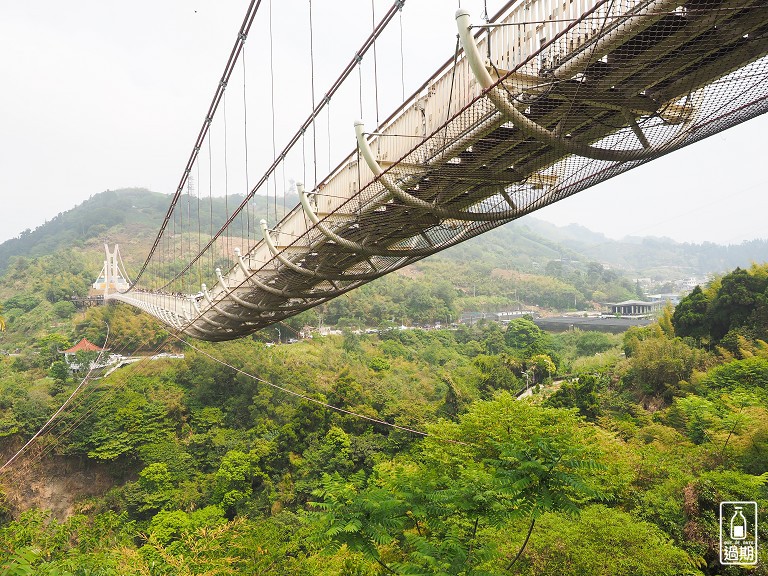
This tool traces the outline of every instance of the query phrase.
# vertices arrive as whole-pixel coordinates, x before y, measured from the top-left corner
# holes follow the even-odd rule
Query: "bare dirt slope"
[[[32,508],[50,510],[53,517],[59,520],[63,520],[72,515],[84,510],[88,507],[87,498],[102,495],[118,482],[107,465],[94,463],[83,459],[59,456],[48,456],[40,458],[41,454],[27,453],[12,463],[0,477],[0,486],[6,497],[5,505],[13,516]]]

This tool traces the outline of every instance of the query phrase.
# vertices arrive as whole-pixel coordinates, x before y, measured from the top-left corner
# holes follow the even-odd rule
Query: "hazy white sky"
[[[249,0],[135,0],[128,2],[97,0],[17,2],[3,1],[0,22],[0,174],[0,242],[39,225],[103,190],[138,186],[169,194],[175,189],[246,10]],[[765,145],[768,118],[763,117],[616,178],[535,214],[558,225],[576,222],[615,238],[627,235],[664,235],[681,241],[733,243],[768,236],[764,222],[768,206]],[[310,111],[308,69],[308,0],[272,0],[277,99],[278,105],[278,150]],[[454,13],[458,3],[441,0],[407,0],[402,17],[405,57],[402,75],[408,93],[453,54],[455,39]],[[371,29],[370,3],[348,0],[314,0],[316,92],[322,95]],[[259,167],[271,158],[268,69],[268,0],[263,0],[261,11],[248,40],[248,106],[253,174],[260,175]],[[382,101],[390,102],[401,90],[398,23],[380,47],[380,74],[393,80],[382,88]],[[347,153],[354,149],[351,126],[359,111],[336,106],[329,120],[349,132]],[[483,0],[462,0],[462,4],[479,22]],[[376,0],[377,16],[383,13],[393,0]],[[242,87],[230,104],[230,116],[236,125],[235,97],[242,99]],[[488,1],[489,13],[502,4],[501,0]],[[364,116],[371,121],[370,93]],[[618,209],[633,216],[614,217]],[[393,67],[388,68],[384,57],[390,55]],[[382,117],[392,111],[382,104]]]

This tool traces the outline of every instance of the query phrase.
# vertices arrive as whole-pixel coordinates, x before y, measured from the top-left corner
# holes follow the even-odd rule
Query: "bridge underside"
[[[451,89],[447,101],[440,91],[419,98],[402,115],[448,119],[421,135],[422,122],[392,120],[378,133],[411,134],[420,138],[398,138],[401,148],[381,153],[384,135],[369,141],[358,126],[361,156],[367,161],[358,166],[354,157],[316,189],[273,231],[265,230],[265,239],[233,260],[232,268],[220,274],[215,286],[194,296],[136,291],[108,296],[140,307],[187,335],[206,340],[226,340],[243,336],[326,301],[375,278],[576,193],[616,175],[764,113],[768,108],[768,8],[763,3],[742,0],[671,2],[623,2],[621,12],[606,11],[602,19],[587,17],[543,44],[542,49],[506,70],[499,64],[515,50],[520,27],[494,27],[491,36],[491,59],[481,63],[486,75],[471,64],[472,47],[464,40],[465,57],[439,80]],[[487,55],[487,40],[481,39],[478,54]]]

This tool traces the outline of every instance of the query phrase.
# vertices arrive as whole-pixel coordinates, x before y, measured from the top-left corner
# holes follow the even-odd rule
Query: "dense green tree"
[[[58,360],[52,363],[48,371],[49,376],[54,379],[54,385],[55,389],[51,390],[53,394],[60,393],[63,389],[64,385],[70,377],[70,369],[66,362],[62,360]]]
[[[479,402],[457,423],[444,423],[434,426],[416,461],[381,464],[369,480],[362,472],[345,479],[337,474],[325,476],[322,489],[316,491],[314,522],[318,541],[333,548],[343,545],[360,552],[392,571],[407,573],[469,574],[477,570],[496,571],[509,562],[496,544],[483,537],[488,531],[516,525],[531,534],[537,519],[548,511],[575,513],[583,502],[599,495],[593,476],[601,468],[591,459],[599,453],[578,442],[589,434],[570,413],[533,407],[505,394],[490,402]]]
[[[675,308],[672,318],[672,322],[676,334],[681,337],[691,337],[700,339],[708,334],[705,321],[709,300],[700,287],[696,286],[687,296],[685,296]]]
[[[355,377],[351,375],[348,369],[339,374],[328,395],[328,402],[335,406],[348,408],[356,405],[361,402],[363,395],[362,387]]]
[[[7,309],[12,309],[14,308],[22,310],[24,312],[29,312],[35,308],[41,301],[40,298],[32,294],[18,294],[5,301],[4,306]]]
[[[689,346],[680,338],[657,337],[638,342],[632,357],[631,377],[643,393],[661,396],[665,401],[669,402],[680,387],[680,382],[689,380],[694,369],[705,366],[705,353]]]
[[[38,340],[37,345],[39,356],[39,366],[43,368],[49,368],[54,362],[63,360],[63,351],[71,347],[71,341],[65,336],[58,333],[51,333]]]
[[[505,335],[498,324],[494,323],[490,323],[487,330],[485,331],[484,346],[489,354],[500,354],[506,350],[506,340]]]
[[[614,345],[613,339],[607,334],[594,331],[585,331],[579,332],[575,344],[578,355],[589,356],[610,350]]]
[[[76,313],[76,308],[73,302],[65,300],[61,300],[56,302],[53,307],[55,313],[59,318],[63,319],[67,319]]]
[[[661,574],[701,574],[700,569],[704,564],[702,559],[688,554],[672,543],[664,532],[651,523],[639,521],[627,513],[601,505],[588,506],[577,518],[559,514],[547,514],[541,519],[518,568],[517,574],[543,576],[559,576],[565,574],[588,574],[596,576],[655,576]]]
[[[600,414],[600,390],[602,382],[599,376],[591,374],[581,374],[576,378],[562,383],[560,387],[545,401],[545,405],[557,408],[577,408],[580,414],[589,420],[594,421]]]
[[[214,500],[226,511],[233,514],[237,507],[251,496],[253,489],[253,479],[256,471],[250,455],[234,450],[227,453],[222,460],[218,470],[215,475],[216,484],[214,494]]]
[[[762,357],[752,357],[744,359],[732,361],[713,368],[707,374],[705,381],[706,385],[716,390],[741,388],[749,390],[758,389],[768,391],[768,358]]]
[[[338,426],[331,426],[326,434],[311,444],[304,452],[304,477],[301,483],[301,489],[312,489],[323,474],[339,473],[345,475],[351,472],[354,468],[354,462],[352,456],[352,442],[350,436]]]
[[[530,320],[525,318],[519,318],[511,321],[508,326],[504,336],[507,346],[516,351],[523,357],[529,357],[535,354],[546,353],[548,349],[548,339],[546,334]]]
[[[479,390],[485,397],[489,397],[494,391],[501,390],[505,390],[516,392],[522,387],[521,382],[514,372],[523,370],[521,364],[513,358],[508,355],[503,354],[501,355],[479,355],[473,360],[473,364],[480,370],[480,382],[478,386]]]
[[[756,326],[751,320],[756,310],[763,310],[767,302],[765,293],[768,288],[768,277],[761,273],[759,268],[749,271],[738,268],[732,272],[724,276],[721,280],[719,288],[709,304],[705,319],[705,323],[708,331],[713,340],[719,341],[731,330],[749,325],[759,335],[764,335],[767,326]]]
[[[661,338],[663,333],[656,323],[651,325],[642,327],[632,326],[625,332],[622,338],[623,344],[623,351],[627,357],[632,357],[638,350],[642,342],[650,339]]]
[[[556,367],[551,357],[546,354],[537,354],[530,357],[526,362],[527,371],[530,373],[533,378],[532,384],[551,380],[556,371]]]
[[[172,474],[165,463],[153,463],[144,468],[139,474],[138,483],[138,496],[140,500],[138,504],[138,512],[156,511],[160,510],[167,506],[171,501],[173,494]]]

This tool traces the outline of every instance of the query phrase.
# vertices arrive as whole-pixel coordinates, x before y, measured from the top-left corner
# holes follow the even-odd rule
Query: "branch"
[[[729,441],[739,423],[738,417],[745,406],[742,405],[736,415],[734,419],[734,423],[727,437],[725,442],[721,448],[719,456],[722,458],[723,455]]]
[[[534,527],[535,521],[535,517],[532,517],[531,523],[529,527],[528,532],[524,541],[521,547],[512,561],[506,568],[506,570],[510,570],[520,557],[526,547]]]
[[[379,558],[376,558],[376,562],[380,565],[391,574],[396,574],[396,572]]]
[[[464,564],[470,563],[471,555],[473,551],[474,541],[476,537],[479,521],[479,515],[475,521],[468,551]]]

